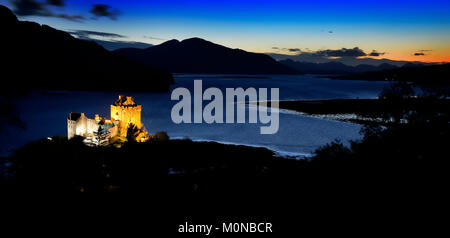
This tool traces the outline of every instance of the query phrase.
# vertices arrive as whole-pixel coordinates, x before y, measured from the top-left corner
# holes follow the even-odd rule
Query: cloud
[[[75,15],[59,14],[54,14],[53,17],[62,18],[67,20],[76,21],[80,21],[85,20],[85,17],[79,15]]]
[[[12,3],[14,13],[20,16],[32,16],[53,17],[65,19],[73,21],[79,21],[87,19],[83,16],[79,15],[72,15],[64,13],[58,13],[49,8],[49,6],[54,7],[62,8],[66,5],[65,0],[11,0],[11,5]],[[105,4],[93,4],[90,13],[94,15],[94,19],[101,17],[107,17],[113,20],[116,20],[119,13],[118,9],[114,9],[110,6]]]
[[[167,39],[155,37],[149,36],[145,36],[144,34],[143,38],[157,40],[164,41],[168,40]]]
[[[73,21],[78,21],[86,19],[82,16],[78,15],[70,15],[62,13],[56,13],[49,9],[48,10],[48,6],[52,6],[61,7],[65,5],[65,2],[62,0],[49,0],[42,2],[35,0],[12,0],[11,3],[14,8],[14,13],[20,16],[34,16],[55,17],[65,19]]]
[[[327,32],[330,33],[330,34],[334,32],[330,30],[330,31]]]
[[[60,7],[65,6],[65,1],[63,0],[46,0],[46,4],[54,6],[56,6]]]
[[[358,47],[350,48],[351,49],[346,48],[336,49],[337,50],[332,49],[328,49],[315,51],[311,51],[310,49],[306,48],[303,50],[299,48],[286,48],[272,47],[272,49],[279,51],[283,51],[293,53],[297,53],[297,55],[308,58],[310,60],[316,59],[318,60],[322,59],[337,58],[356,58],[365,56],[376,57],[386,54],[385,52],[380,52],[373,50],[369,53],[364,52],[363,50]]]
[[[284,52],[295,53],[299,53],[303,51],[299,48],[286,48],[276,47],[272,47],[270,48],[279,52]]]
[[[112,9],[111,6],[104,4],[93,4],[91,9],[90,12],[92,14],[96,17],[108,17],[113,20],[116,20],[118,15],[119,15],[119,11],[116,9]]]
[[[73,30],[67,32],[79,38],[89,38],[92,36],[96,36],[112,38],[126,38],[126,36],[114,33],[102,32],[97,31],[79,30]]]
[[[121,40],[128,37],[126,36],[114,33],[102,32],[97,31],[79,30],[69,30],[68,33],[78,38],[79,39],[84,40],[93,41],[110,51],[122,48],[142,48],[140,49],[147,48],[154,45],[142,42]]]
[[[429,52],[433,50],[420,49],[422,50],[417,50],[414,54],[414,56],[424,56],[428,54],[425,54],[425,52]]]
[[[343,49],[333,50],[328,49],[326,50],[320,50],[315,52],[314,54],[318,55],[316,56],[329,57],[350,57],[354,58],[362,56],[367,56],[367,54],[362,50],[358,47],[354,47],[353,49],[341,48]]]
[[[385,54],[385,52],[380,53],[382,52],[376,52],[378,51],[374,50],[369,54],[367,55],[370,56],[377,57]]]

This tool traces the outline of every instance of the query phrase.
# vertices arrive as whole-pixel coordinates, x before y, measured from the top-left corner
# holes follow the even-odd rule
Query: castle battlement
[[[117,106],[123,106],[130,107],[137,106],[137,105],[134,100],[133,97],[129,96],[124,97],[123,95],[119,95],[119,97],[117,101],[112,105]]]

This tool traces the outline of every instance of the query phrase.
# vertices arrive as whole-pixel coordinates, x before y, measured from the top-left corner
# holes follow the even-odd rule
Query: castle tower
[[[120,95],[118,99],[111,107],[111,120],[119,122],[119,132],[121,136],[126,136],[127,131],[129,124],[133,124],[137,126],[138,130],[142,128],[141,117],[141,109],[142,111],[141,105],[137,105],[132,97],[129,96],[125,97]]]

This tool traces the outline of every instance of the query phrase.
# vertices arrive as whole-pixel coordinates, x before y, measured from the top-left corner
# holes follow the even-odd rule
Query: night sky
[[[153,0],[149,1],[125,0],[92,1],[82,0],[2,0],[2,3],[12,9],[21,20],[27,20],[49,25],[55,28],[67,31],[84,30],[115,34],[97,34],[99,38],[160,44],[166,40],[199,37],[233,48],[239,48],[254,52],[267,52],[285,54],[296,54],[321,50],[358,47],[368,54],[374,52],[370,57],[403,60],[433,62],[450,61],[450,1],[431,0],[417,1],[372,0],[366,1],[289,1],[285,0],[269,1],[261,0],[255,1],[233,0]]]

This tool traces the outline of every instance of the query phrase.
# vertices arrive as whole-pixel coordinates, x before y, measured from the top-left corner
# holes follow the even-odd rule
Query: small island
[[[328,119],[356,123],[366,125],[373,124],[373,123],[381,125],[388,123],[388,121],[382,119],[380,115],[396,112],[400,106],[406,110],[414,110],[417,108],[426,109],[430,111],[446,111],[450,106],[450,100],[445,98],[430,103],[429,100],[424,100],[424,98],[413,97],[407,96],[394,101],[387,98],[369,99],[342,99],[320,100],[294,100],[278,101],[279,108],[294,111],[303,115]],[[266,106],[270,107],[272,101],[268,101]],[[249,104],[257,104],[256,102],[252,102]]]

